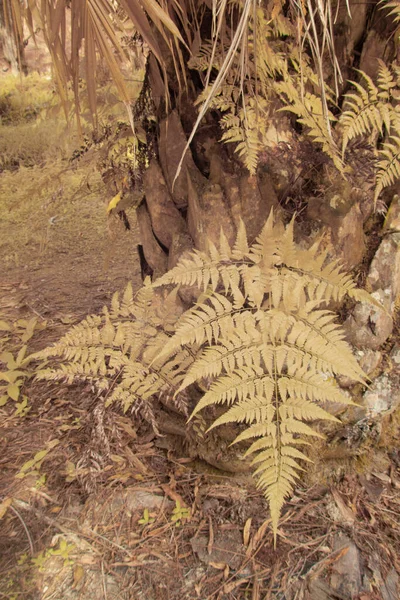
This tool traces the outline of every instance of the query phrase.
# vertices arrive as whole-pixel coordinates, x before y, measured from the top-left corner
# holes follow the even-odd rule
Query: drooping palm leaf
[[[256,30],[257,12],[266,10],[254,0],[218,0],[211,5],[205,0],[28,0],[24,10],[15,10],[17,5],[21,8],[20,0],[2,0],[7,6],[14,6],[13,17],[21,31],[23,18],[31,31],[36,24],[41,28],[53,62],[55,76],[66,115],[69,115],[68,92],[70,83],[74,92],[76,113],[79,121],[79,82],[82,77],[86,79],[88,106],[96,124],[96,70],[99,56],[107,66],[120,96],[128,109],[129,118],[132,125],[131,102],[126,79],[127,50],[121,42],[122,36],[131,35],[136,31],[141,35],[161,68],[167,105],[168,75],[172,67],[178,93],[187,88],[187,54],[204,42],[204,14],[211,9],[212,18],[207,37],[212,45],[211,58],[204,81],[206,92],[203,96],[198,116],[187,146],[191,142],[198,126],[228,77],[232,79],[240,91],[239,99],[245,130],[249,129],[247,107],[248,98],[255,99],[257,106],[259,93],[257,60],[259,49]],[[301,51],[306,40],[315,62],[327,132],[330,137],[329,113],[323,80],[322,55],[328,53],[331,57],[334,73],[338,75],[338,68],[333,45],[331,1],[308,0],[303,3],[290,0],[292,13],[297,15],[295,20],[299,23],[297,46]],[[283,0],[277,0],[266,17],[272,22],[278,22],[283,10]],[[216,55],[222,62],[216,74],[213,70],[213,59]],[[254,67],[249,74],[249,59]],[[122,10],[126,18],[120,18]]]

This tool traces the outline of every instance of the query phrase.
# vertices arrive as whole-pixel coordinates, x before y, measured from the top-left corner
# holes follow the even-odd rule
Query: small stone
[[[396,409],[400,402],[400,389],[398,383],[398,377],[395,375],[391,377],[387,374],[383,374],[374,382],[370,389],[365,392],[363,399],[365,408],[374,416],[384,413],[391,412]]]
[[[381,586],[382,600],[397,600],[400,595],[400,580],[399,576],[393,567],[389,572],[385,580],[383,585]]]
[[[383,228],[383,232],[392,231],[400,232],[400,198],[398,194],[394,195],[394,196],[387,212]]]
[[[396,344],[393,348],[390,354],[390,357],[392,361],[393,365],[396,370],[400,370],[400,345]]]
[[[386,311],[368,303],[358,303],[355,308],[352,315],[347,318],[344,324],[348,341],[355,346],[359,348],[368,348],[376,350],[386,341],[391,334],[393,329],[393,320],[390,315]],[[370,294],[383,305],[385,305],[386,295],[382,290]]]
[[[355,545],[347,536],[339,534],[334,541],[334,550],[338,550],[343,549],[340,558],[332,564],[332,574],[330,580],[330,585],[332,589],[338,593],[343,600],[351,600],[357,597],[361,589],[362,582],[359,551]]]
[[[367,348],[368,349],[362,350],[358,350],[354,353],[357,360],[360,366],[363,370],[366,375],[369,376],[376,371],[381,363],[382,359],[382,354],[380,351]],[[348,377],[342,376],[337,377],[339,385],[343,388],[351,387],[357,384],[358,382]]]
[[[367,375],[371,374],[378,368],[381,363],[382,359],[382,353],[379,351],[375,351],[371,349],[368,349],[363,352],[359,351],[361,356],[359,362],[360,366]]]
[[[372,261],[367,279],[367,283],[373,291],[384,290],[385,294],[384,303],[386,309],[391,313],[393,309],[392,304],[400,292],[400,233],[394,233],[384,238],[379,247]]]
[[[370,348],[376,350],[386,341],[393,331],[393,321],[392,316],[394,312],[396,303],[400,294],[400,233],[393,233],[383,239],[372,261],[367,280],[367,287],[372,291],[371,296],[383,306],[384,310],[367,303],[361,303],[357,304],[352,314],[346,321],[344,325],[348,336],[348,341],[358,347]]]
[[[145,491],[138,489],[133,489],[127,488],[127,489],[114,493],[103,507],[104,512],[108,511],[113,514],[115,514],[122,510],[130,514],[143,512],[146,508],[150,511],[161,511],[159,510],[173,507],[173,503],[164,496]]]

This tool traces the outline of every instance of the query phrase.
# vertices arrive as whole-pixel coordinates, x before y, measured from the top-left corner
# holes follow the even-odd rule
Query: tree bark
[[[27,68],[24,56],[24,42],[18,32],[16,27],[14,27],[13,17],[10,6],[0,1],[0,45],[2,49],[4,57],[10,67],[11,72],[14,74],[19,74],[20,72],[27,73]]]
[[[157,275],[175,265],[184,254],[193,249],[206,250],[208,240],[218,246],[221,229],[232,245],[240,219],[245,223],[250,242],[257,236],[267,218],[271,208],[279,206],[270,176],[265,170],[256,176],[250,176],[237,160],[231,158],[223,144],[218,141],[220,134],[217,121],[209,120],[204,131],[200,131],[191,146],[201,145],[202,149],[201,171],[191,150],[187,149],[179,176],[175,179],[178,166],[185,149],[187,138],[182,121],[184,121],[189,132],[194,121],[193,100],[188,98],[185,103],[181,99],[181,109],[172,108],[167,115],[163,114],[163,102],[156,105],[159,126],[156,141],[152,145],[155,151],[143,178],[143,191],[147,206],[139,206],[138,213],[144,257]],[[160,80],[154,70],[158,68],[153,60],[148,71],[149,81]],[[163,96],[159,83],[157,89],[157,97]],[[185,299],[194,296],[190,292]]]

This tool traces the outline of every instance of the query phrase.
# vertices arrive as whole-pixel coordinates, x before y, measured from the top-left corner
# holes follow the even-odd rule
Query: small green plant
[[[0,361],[5,364],[6,370],[0,372],[0,380],[5,381],[6,385],[0,387],[0,406],[4,406],[10,399],[17,403],[20,399],[21,389],[26,378],[30,377],[30,372],[24,368],[30,363],[30,356],[26,357],[27,347],[25,344],[15,356],[10,352],[3,352],[0,356]],[[17,409],[20,412],[26,412],[27,404],[27,399],[24,395]]]
[[[75,563],[71,558],[71,554],[75,552],[76,548],[74,544],[70,543],[69,544],[65,538],[60,538],[59,541],[58,547],[54,548],[47,548],[31,559],[31,564],[39,570],[39,572],[43,572],[45,570],[47,561],[52,557],[59,556],[63,558],[63,567],[71,566]]]
[[[40,469],[43,461],[52,449],[59,443],[59,439],[53,439],[47,443],[45,448],[36,453],[33,458],[29,460],[23,464],[20,471],[14,476],[19,479],[22,479],[29,475],[34,475],[38,476],[38,481],[41,481]]]
[[[180,501],[176,499],[176,505],[172,512],[171,521],[177,528],[184,524],[186,520],[190,519],[191,513],[190,508],[182,507]]]
[[[138,520],[138,524],[145,526],[154,522],[155,520],[155,518],[151,517],[149,510],[146,507],[143,512],[143,516],[142,518]]]
[[[6,383],[0,386],[0,407],[4,406],[11,400],[15,402],[15,411],[14,416],[25,417],[31,409],[28,403],[28,397],[22,393],[23,386],[28,379],[32,377],[33,371],[27,368],[33,358],[27,354],[28,348],[27,344],[36,332],[44,329],[47,325],[46,321],[41,322],[35,317],[30,319],[20,319],[11,323],[1,320],[0,323],[0,332],[4,332],[1,342],[0,350],[4,350],[0,353],[0,382],[2,381]],[[4,365],[2,369],[1,363]]]

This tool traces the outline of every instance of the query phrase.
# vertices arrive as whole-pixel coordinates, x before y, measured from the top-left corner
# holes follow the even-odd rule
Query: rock
[[[394,233],[385,237],[381,243],[372,261],[367,279],[367,289],[372,290],[372,296],[381,303],[385,310],[366,303],[357,304],[352,314],[346,321],[344,325],[349,341],[359,347],[376,349],[384,343],[392,332],[393,328],[393,321],[392,316],[400,294],[400,233]]]
[[[303,596],[304,600],[338,600],[338,597],[332,589],[322,581],[319,579],[307,579],[306,583],[303,586]]]
[[[378,554],[374,553],[369,557],[368,566],[372,574],[372,576],[375,586],[380,588],[382,600],[397,600],[400,596],[400,582],[399,577],[394,568],[390,570],[385,579],[383,579],[381,569],[381,563]]]
[[[150,267],[154,272],[154,277],[157,278],[166,272],[167,268],[167,256],[159,244],[153,232],[149,213],[145,204],[143,203],[137,208],[136,213],[139,227],[140,237],[144,255],[147,262]]]
[[[397,600],[400,596],[400,579],[397,573],[393,567],[389,572],[381,588],[382,600]]]
[[[163,174],[156,160],[152,160],[149,167],[145,172],[144,177],[144,188],[147,206],[150,216],[153,231],[156,237],[165,247],[169,249],[172,243],[173,235],[186,232],[186,223],[173,201],[168,190]]]
[[[386,215],[384,224],[383,229],[384,232],[400,232],[400,196],[396,194],[393,198]]]
[[[357,597],[361,590],[362,582],[359,551],[353,542],[343,534],[338,534],[333,544],[335,552],[341,550],[340,557],[337,561],[333,562],[331,569],[330,585],[333,590],[339,594],[342,600],[351,600]]]
[[[384,374],[374,381],[370,389],[366,391],[363,397],[363,404],[372,416],[375,416],[384,413],[392,412],[400,405],[400,397],[399,376],[395,372],[394,374]]]
[[[203,535],[192,538],[190,542],[193,550],[198,556],[201,561],[206,564],[215,563],[228,565],[231,569],[238,569],[242,564],[245,554],[245,550],[242,541],[241,533],[237,530],[220,532],[215,535],[210,554],[208,551],[209,540],[207,536]]]
[[[106,592],[108,600],[119,600],[123,592],[119,583],[115,576],[100,569],[98,554],[94,552],[92,545],[78,535],[71,534],[55,535],[41,566],[36,582],[39,597],[43,600],[90,600],[104,597]],[[61,542],[64,546],[64,550],[60,553]],[[52,550],[59,553],[53,554]]]
[[[119,491],[117,491],[109,497],[105,504],[102,507],[103,514],[109,513],[114,515],[123,510],[125,515],[129,516],[135,513],[141,513],[145,509],[159,512],[162,510],[173,507],[173,503],[164,496],[134,488],[129,488]]]
[[[344,328],[346,332],[348,341],[357,347],[362,348],[378,349],[387,339],[391,335],[393,328],[393,321],[390,315],[382,309],[368,303],[358,303],[355,307],[352,314],[346,320],[344,324]],[[372,294],[377,301],[384,305],[386,300],[386,294],[381,290]]]
[[[366,375],[369,376],[378,368],[382,361],[382,354],[380,351],[369,349],[363,350],[356,350],[354,354],[360,366],[363,370]],[[347,388],[357,384],[358,382],[342,375],[337,378],[340,386],[344,388]]]
[[[393,304],[400,293],[400,233],[394,233],[385,237],[381,243],[372,261],[367,280],[367,284],[371,287],[372,291],[384,290],[385,294],[385,306],[392,315],[394,307]]]
[[[379,366],[382,361],[382,353],[379,351],[375,351],[368,349],[364,351],[360,350],[356,353],[356,356],[359,356],[359,363],[364,372],[368,375],[372,374]]]
[[[305,600],[353,600],[358,597],[362,589],[362,580],[360,560],[360,555],[358,550],[354,543],[346,536],[342,534],[338,534],[334,540],[333,549],[337,554],[332,556],[332,558],[327,560],[330,574],[329,584],[319,568],[318,575],[312,574],[307,576],[302,586],[302,593],[301,597]]]
[[[196,586],[199,586],[201,589],[201,581],[205,579],[206,575],[206,567],[201,566],[194,568],[189,568],[187,572],[184,574],[182,582],[183,582],[184,588],[182,592],[182,598],[187,598],[185,592],[191,592],[191,598],[198,597],[198,593],[196,592],[196,597],[193,592],[193,587],[196,591]]]
[[[396,344],[393,348],[390,354],[390,356],[393,366],[396,371],[396,372],[400,372],[400,346]]]

